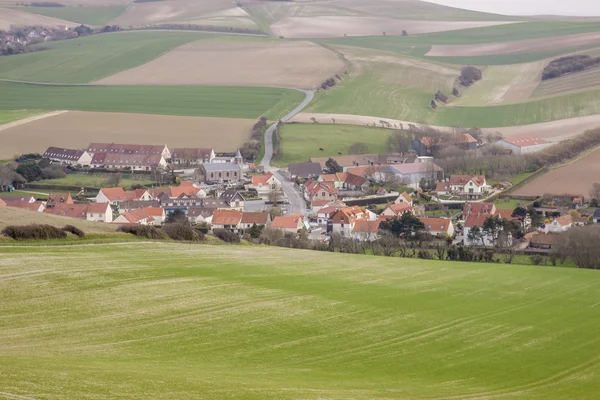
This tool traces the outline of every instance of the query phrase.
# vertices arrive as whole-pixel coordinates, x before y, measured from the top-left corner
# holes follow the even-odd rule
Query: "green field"
[[[99,188],[107,187],[106,182],[107,177],[105,176],[86,174],[69,174],[64,178],[58,179],[44,180],[34,183],[40,185],[57,185]],[[150,179],[132,179],[126,175],[122,177],[122,178],[118,186],[128,188],[136,184],[147,186],[152,185],[153,181]]]
[[[0,125],[30,117],[35,115],[44,113],[44,111],[38,110],[24,110],[26,109],[18,110],[0,110]]]
[[[281,139],[281,154],[274,161],[274,165],[283,166],[295,162],[305,162],[311,157],[325,157],[338,155],[338,151],[348,155],[348,149],[353,143],[360,142],[367,144],[371,153],[383,153],[387,152],[386,142],[392,131],[388,129],[350,125],[333,124],[329,123],[325,124],[318,123],[316,124],[286,124],[280,129]],[[318,150],[323,147],[323,152]]]
[[[123,13],[127,7],[126,5],[116,5],[110,6],[60,7],[12,7],[22,11],[48,16],[56,18],[88,25],[96,25],[96,26],[109,24],[113,20]]]
[[[48,50],[40,51],[7,57],[0,57],[0,78],[14,80],[35,82],[58,83],[88,83],[143,64],[178,46],[192,41],[216,37],[212,34],[189,32],[123,32],[96,35],[75,39],[45,43],[37,46]]]
[[[600,284],[597,271],[560,268],[455,263],[345,255],[261,247],[139,243],[82,247],[0,248],[0,355],[0,396],[13,399],[255,399],[473,399],[492,398],[540,400],[557,399],[595,399],[600,388],[600,348],[597,292]]]
[[[255,118],[265,115],[271,120],[279,118],[303,99],[303,94],[293,90],[270,88],[244,87],[213,87],[191,86],[162,87],[158,86],[82,86],[37,85],[0,82],[0,110],[39,109],[43,107],[56,110],[72,110],[110,112],[119,112],[216,117]]]

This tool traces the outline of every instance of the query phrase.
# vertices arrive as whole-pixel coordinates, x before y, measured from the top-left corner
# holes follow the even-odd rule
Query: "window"
[[[444,225],[441,225],[441,229],[443,230],[444,229]]]
[[[325,192],[322,192],[322,197],[325,197]]]
[[[228,178],[230,175],[230,174],[228,171],[226,175]]]

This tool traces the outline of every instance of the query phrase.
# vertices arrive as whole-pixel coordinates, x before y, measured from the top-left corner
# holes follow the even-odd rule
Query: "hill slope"
[[[596,271],[555,268],[433,262],[287,250],[266,247],[138,244],[63,248],[0,248],[0,387],[7,398],[234,399],[409,399],[413,398],[594,399],[600,387],[597,291],[600,281]]]

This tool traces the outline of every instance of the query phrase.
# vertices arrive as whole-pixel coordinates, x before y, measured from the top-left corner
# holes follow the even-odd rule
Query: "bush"
[[[61,229],[65,232],[70,233],[80,238],[86,237],[85,236],[85,232],[80,229],[74,226],[70,225],[66,225]]]
[[[60,229],[50,225],[42,225],[32,224],[34,225],[20,226],[7,226],[2,232],[2,234],[16,240],[37,240],[60,239],[64,239],[67,237],[67,233]]]
[[[184,241],[191,241],[196,242],[204,239],[204,236],[199,232],[187,225],[175,223],[169,223],[162,226],[162,231],[173,240]]]
[[[459,83],[463,86],[468,87],[472,85],[473,83],[482,79],[482,72],[480,69],[473,66],[467,66],[462,68],[460,77],[459,78]]]
[[[134,235],[134,236],[152,239],[166,240],[169,237],[162,231],[152,226],[136,225],[125,225],[118,228],[118,232],[122,232]]]
[[[231,243],[236,244],[240,243],[240,237],[236,234],[228,230],[224,229],[215,229],[214,231],[213,229],[213,234],[218,238],[227,243]]]

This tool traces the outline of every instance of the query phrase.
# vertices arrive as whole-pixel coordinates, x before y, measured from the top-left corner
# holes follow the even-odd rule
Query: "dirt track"
[[[502,54],[519,53],[531,51],[541,51],[555,49],[576,47],[583,46],[595,43],[600,43],[600,32],[593,33],[581,34],[558,37],[494,43],[475,45],[434,45],[426,55],[434,57],[444,57],[449,56],[453,57],[462,56],[482,56]]]
[[[335,53],[310,42],[254,41],[235,42],[220,40],[200,41],[184,45],[148,63],[95,82],[99,84],[122,85],[126,84],[167,85],[197,84],[206,85],[251,86],[272,86],[305,88],[309,89],[317,86],[324,80],[344,70],[344,64]]]
[[[251,119],[188,117],[117,113],[68,112],[0,130],[0,159],[6,159],[18,154],[34,152],[43,152],[50,146],[73,148],[85,148],[91,141],[124,142],[154,144],[167,144],[171,147],[213,147],[217,151],[234,151],[249,139],[252,125],[257,121]]]

